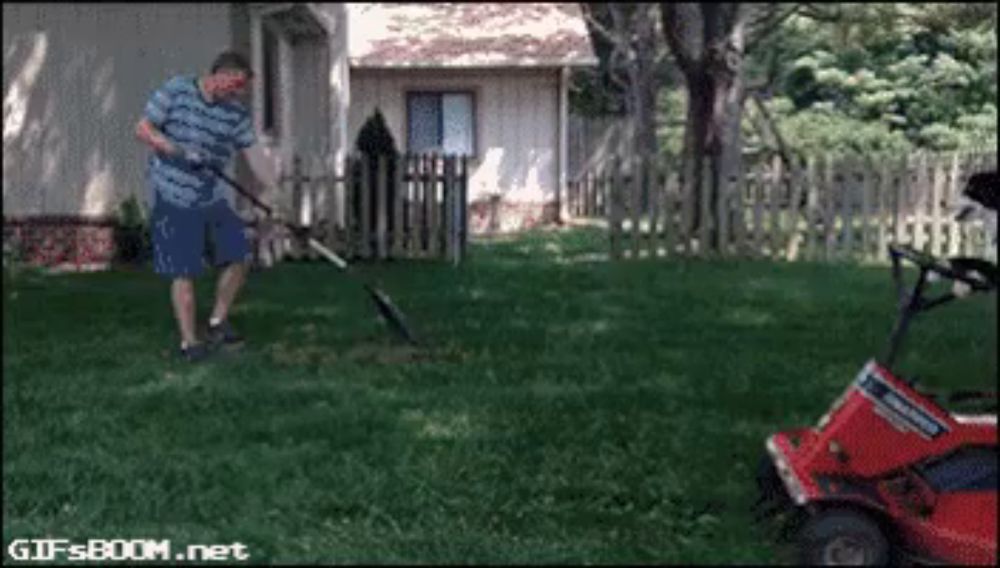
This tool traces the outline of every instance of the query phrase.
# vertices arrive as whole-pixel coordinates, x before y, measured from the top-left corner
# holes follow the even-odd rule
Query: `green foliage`
[[[768,61],[776,78],[776,89],[794,104],[777,112],[779,123],[791,141],[805,149],[820,147],[843,151],[905,150],[901,135],[912,146],[937,150],[953,150],[996,144],[996,12],[981,4],[954,8],[943,5],[851,5],[840,22],[826,22],[803,17],[791,18],[747,68],[752,73],[760,74]]]
[[[683,150],[683,137],[685,129],[686,107],[686,95],[682,89],[673,89],[669,90],[663,89],[660,94],[658,102],[658,113],[660,117],[660,126],[657,132],[661,151],[669,156],[680,156]]]
[[[380,109],[376,108],[374,112],[363,124],[357,136],[355,146],[356,151],[368,157],[367,161],[359,161],[354,163],[352,170],[355,187],[361,187],[365,166],[367,166],[369,183],[369,191],[372,205],[369,215],[370,221],[374,227],[377,220],[379,190],[376,186],[378,178],[378,157],[383,155],[386,159],[388,180],[394,179],[399,153],[396,142]],[[356,191],[352,202],[355,218],[360,218],[362,214],[362,197],[360,191]],[[388,184],[386,191],[386,198],[389,204],[395,203],[395,189],[393,184]],[[395,216],[390,214],[388,224],[389,230],[392,230]]]
[[[902,132],[892,130],[886,123],[879,121],[867,121],[837,113],[829,107],[819,104],[809,109],[783,116],[780,124],[781,132],[788,146],[801,155],[815,155],[828,152],[835,154],[852,153],[874,154],[879,153],[896,154],[910,152],[914,146]],[[776,107],[781,108],[780,102]]]
[[[116,260],[128,264],[141,264],[151,257],[152,247],[149,223],[141,205],[134,195],[130,195],[119,204],[118,211],[118,222],[114,234],[116,249]]]
[[[396,143],[380,109],[376,108],[374,113],[363,123],[356,140],[356,151],[370,155],[382,155],[395,156],[398,152]]]
[[[819,4],[799,4],[798,14],[785,20],[753,47],[743,62],[744,84],[760,92],[790,150],[801,152],[906,152],[918,149],[938,151],[994,149],[997,144],[997,8],[993,3],[933,3]],[[570,97],[574,114],[603,115],[621,111],[621,89],[611,81],[608,58],[610,46],[598,33],[591,34],[602,65],[598,68],[575,71]],[[686,117],[685,89],[676,85],[677,70],[672,68],[662,71],[663,87],[658,102],[658,141],[664,153],[673,157],[681,154]],[[742,128],[745,154],[775,149],[774,141],[760,135],[754,105],[747,103]],[[591,4],[597,15],[603,13],[601,4]]]

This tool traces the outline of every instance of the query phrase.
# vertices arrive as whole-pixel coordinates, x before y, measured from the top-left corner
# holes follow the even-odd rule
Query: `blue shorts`
[[[156,273],[171,279],[181,277],[195,278],[202,273],[210,256],[210,262],[216,266],[249,260],[250,248],[244,230],[244,223],[230,207],[227,201],[220,200],[208,206],[185,208],[174,205],[156,195],[150,221],[154,254],[154,268]]]

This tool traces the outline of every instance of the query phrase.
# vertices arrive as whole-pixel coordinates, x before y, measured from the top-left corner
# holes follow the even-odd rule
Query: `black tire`
[[[759,495],[763,498],[770,499],[779,499],[786,496],[785,487],[769,454],[765,452],[759,457],[755,473],[755,479]]]
[[[891,558],[891,548],[889,542],[879,526],[870,515],[851,509],[837,508],[819,512],[807,520],[799,535],[799,552],[800,562],[805,565],[857,565],[880,566],[889,565]]]

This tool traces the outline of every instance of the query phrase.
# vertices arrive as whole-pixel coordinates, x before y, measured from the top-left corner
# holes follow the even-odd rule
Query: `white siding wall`
[[[175,73],[199,73],[208,67],[216,53],[232,45],[231,8],[226,4],[207,3],[173,4],[15,4],[3,3],[4,86],[3,207],[5,216],[36,214],[100,215],[112,213],[121,199],[130,194],[147,198],[144,176],[147,151],[135,138],[134,127],[151,92]]]
[[[541,204],[554,202],[557,197],[559,144],[558,109],[558,70],[538,70],[502,69],[484,71],[402,70],[376,70],[352,69],[350,84],[352,102],[348,122],[348,145],[353,151],[357,135],[365,119],[380,107],[400,150],[406,150],[405,91],[419,89],[451,89],[472,90],[475,94],[477,156],[470,164],[472,172],[469,190],[469,201],[487,200],[491,195],[501,195],[504,202]]]

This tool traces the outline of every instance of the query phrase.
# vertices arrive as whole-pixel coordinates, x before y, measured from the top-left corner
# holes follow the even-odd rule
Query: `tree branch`
[[[832,11],[826,11],[822,8],[825,4],[803,3],[798,6],[800,14],[814,20],[827,23],[863,23],[867,21],[867,15],[854,16],[844,11],[839,5]]]
[[[613,32],[607,28],[593,15],[592,9],[587,3],[582,3],[581,6],[583,7],[582,11],[587,24],[591,26],[599,35],[614,46],[620,43],[623,40]]]
[[[628,60],[632,55],[632,47],[631,28],[625,23],[626,16],[621,12],[622,4],[618,3],[609,3],[608,7],[612,20],[616,36],[620,38],[620,46]]]
[[[794,166],[786,143],[778,128],[776,123],[769,111],[764,104],[758,92],[755,92],[750,95],[755,103],[760,113],[772,134],[778,148],[778,152],[788,169]]]
[[[773,33],[790,17],[800,12],[801,5],[796,4],[784,12],[777,15],[773,12],[768,16],[752,23],[749,27],[754,30],[762,30],[755,34],[749,36],[744,51],[745,54],[749,54],[763,42],[763,41]]]

